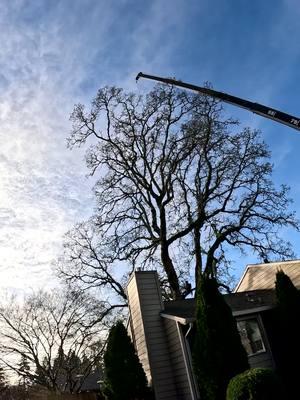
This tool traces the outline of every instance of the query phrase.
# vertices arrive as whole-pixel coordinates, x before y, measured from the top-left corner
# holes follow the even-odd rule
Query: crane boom
[[[300,130],[300,118],[296,117],[280,111],[273,108],[268,107],[258,103],[242,99],[238,97],[234,96],[207,88],[198,86],[173,79],[160,77],[146,74],[139,72],[136,78],[137,81],[140,78],[144,78],[168,84],[187,89],[213,97],[227,103],[252,111],[254,113],[286,125],[297,130]]]

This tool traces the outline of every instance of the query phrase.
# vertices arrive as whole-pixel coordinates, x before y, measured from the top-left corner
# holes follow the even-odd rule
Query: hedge
[[[226,400],[281,400],[285,398],[282,391],[282,387],[280,382],[273,370],[265,368],[252,368],[232,378],[228,386],[227,391]]]

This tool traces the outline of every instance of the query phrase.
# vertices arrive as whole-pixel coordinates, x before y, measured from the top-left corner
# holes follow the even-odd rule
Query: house
[[[130,316],[129,321],[129,331],[149,382],[154,389],[156,400],[195,400],[199,398],[197,386],[193,373],[190,346],[193,339],[195,316],[195,300],[191,299],[163,302],[156,271],[137,271],[132,274],[127,287]],[[243,344],[248,354],[250,366],[275,368],[276,364],[276,354],[280,350],[279,345],[280,341],[276,339],[274,323],[275,294],[274,287],[276,272],[281,269],[288,275],[296,286],[300,289],[300,259],[295,261],[279,262],[264,264],[248,265],[234,293],[224,295],[226,301],[229,305],[236,320]]]

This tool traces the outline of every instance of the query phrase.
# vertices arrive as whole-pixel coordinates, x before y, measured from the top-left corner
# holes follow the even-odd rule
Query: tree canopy
[[[120,300],[120,307],[126,303],[124,284],[130,271],[136,266],[145,268],[154,267],[159,270],[166,295],[178,299],[188,292],[186,281],[194,277],[196,283],[201,275],[214,276],[220,281],[230,262],[230,246],[243,252],[248,247],[261,258],[283,259],[293,255],[290,245],[279,237],[282,227],[300,227],[289,207],[288,187],[284,186],[276,188],[272,182],[272,166],[270,162],[270,154],[258,131],[240,127],[237,121],[225,117],[220,103],[206,97],[178,90],[171,86],[158,86],[144,96],[125,92],[120,88],[106,87],[99,90],[88,111],[83,104],[76,105],[71,116],[73,129],[68,142],[70,147],[89,145],[86,158],[87,165],[96,180],[94,191],[97,203],[94,215],[90,220],[75,227],[69,234],[65,245],[66,253],[61,265],[61,273],[68,280],[76,280],[86,287],[95,286],[109,288]]]
[[[103,352],[103,345],[101,341],[106,335],[102,323],[102,309],[101,302],[83,293],[71,291],[61,291],[57,289],[51,293],[42,291],[25,297],[23,305],[18,299],[11,299],[9,304],[1,305],[0,310],[0,360],[7,368],[19,375],[22,383],[34,383],[45,387],[52,391],[56,391],[76,393],[81,387],[88,375],[97,367]]]

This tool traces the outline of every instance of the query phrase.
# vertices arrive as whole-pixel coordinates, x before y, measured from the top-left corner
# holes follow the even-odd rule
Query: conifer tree
[[[299,320],[297,313],[299,312],[300,300],[300,295],[298,289],[294,285],[290,278],[282,270],[277,272],[275,285],[276,291],[277,307],[283,317],[289,320],[293,319],[295,322]]]
[[[219,292],[217,283],[214,278],[202,277],[197,292],[197,307],[196,334],[193,352],[194,366],[195,372],[198,379],[199,387],[202,400],[224,400],[228,383],[231,378],[249,368],[247,355],[245,350],[242,345],[235,321],[232,315],[231,310],[225,301],[223,295]]]
[[[105,375],[106,375],[104,392],[107,399],[112,400],[131,400],[144,399],[147,397],[149,390],[147,386],[146,376],[138,357],[135,352],[134,347],[130,339],[122,322],[118,321],[111,329],[109,334],[106,352],[104,358]]]
[[[290,395],[293,396],[298,385],[300,350],[299,340],[300,334],[300,322],[299,318],[300,310],[300,294],[298,290],[294,285],[288,275],[287,275],[282,271],[278,271],[276,275],[276,280],[275,284],[277,304],[277,328],[279,332],[280,341],[277,346],[278,368],[280,374],[285,384],[286,388],[290,390]]]
[[[6,391],[7,387],[7,382],[3,367],[0,366],[0,394],[4,393]]]
[[[18,365],[19,369],[19,384],[23,386],[24,389],[26,389],[29,385],[30,384],[30,380],[28,376],[29,375],[30,367],[28,360],[23,354]]]

